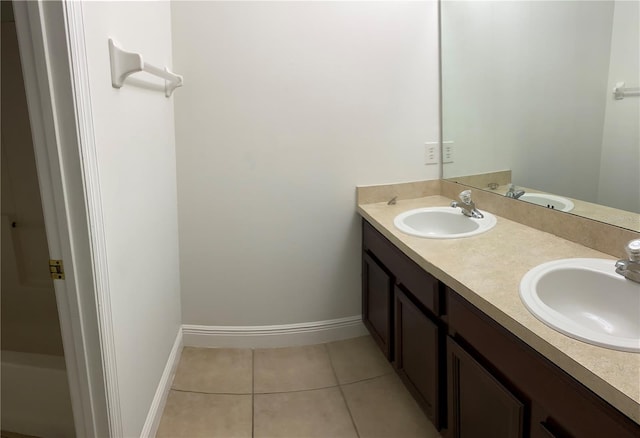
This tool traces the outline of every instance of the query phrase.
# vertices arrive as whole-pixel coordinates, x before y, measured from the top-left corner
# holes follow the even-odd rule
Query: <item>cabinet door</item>
[[[440,399],[439,360],[439,333],[438,326],[417,306],[412,301],[400,287],[396,287],[395,292],[395,366],[400,377],[422,407],[437,429],[442,428]]]
[[[532,403],[531,418],[531,423],[530,438],[572,438],[572,435],[565,431],[561,425],[543,408],[535,402]]]
[[[515,438],[523,436],[523,423],[524,405],[469,354],[448,336],[447,340],[449,415],[449,438]]]
[[[366,253],[363,253],[362,282],[362,304],[363,322],[387,358],[391,360],[391,316],[393,292],[393,280],[390,274],[376,261]]]

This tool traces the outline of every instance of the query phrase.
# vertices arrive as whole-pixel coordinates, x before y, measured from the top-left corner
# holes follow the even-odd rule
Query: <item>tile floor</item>
[[[269,349],[209,349],[185,347],[176,374],[156,437],[214,437],[229,438],[233,437],[332,438],[352,437],[357,438],[439,438],[438,434],[407,391],[371,338],[367,336],[338,342],[300,347]]]

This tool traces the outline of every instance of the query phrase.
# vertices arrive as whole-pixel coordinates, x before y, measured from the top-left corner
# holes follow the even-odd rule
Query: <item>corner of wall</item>
[[[166,363],[162,374],[141,432],[140,436],[152,438],[156,435],[171,387],[183,349],[183,342],[182,327],[179,326],[174,343]]]

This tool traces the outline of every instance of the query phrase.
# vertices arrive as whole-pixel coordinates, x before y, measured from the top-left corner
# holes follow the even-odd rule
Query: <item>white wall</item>
[[[170,9],[169,2],[85,2],[84,16],[93,112],[104,217],[118,379],[124,436],[131,437],[139,435],[180,325],[180,298],[178,245],[176,173],[173,99],[167,99],[163,92],[130,84],[118,90],[111,87],[108,40],[111,36],[126,50],[141,52],[146,60],[157,65],[172,65]],[[149,81],[162,84],[149,76]]]
[[[629,211],[640,212],[640,97],[629,97],[622,100],[614,100],[612,93],[607,92],[598,197],[598,202],[604,204]],[[613,31],[611,43],[611,56],[607,86],[607,90],[611,91],[617,82],[625,81],[627,87],[640,87],[640,3],[636,1],[616,1],[613,20]]]
[[[444,139],[456,141],[455,162],[444,167],[446,177],[512,168],[514,183],[591,201],[597,196],[605,96],[610,92],[607,82],[613,1],[545,1],[479,2],[444,2],[443,9],[443,53]]]
[[[172,2],[174,68],[185,77],[185,87],[175,92],[183,323],[207,325],[265,325],[327,320],[360,314],[360,223],[355,211],[355,185],[439,178],[437,166],[428,167],[423,164],[423,142],[438,140],[437,12],[435,2]]]

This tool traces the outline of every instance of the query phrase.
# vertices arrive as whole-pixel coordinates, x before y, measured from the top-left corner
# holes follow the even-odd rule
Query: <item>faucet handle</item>
[[[630,261],[632,261],[636,262],[640,261],[640,239],[634,239],[636,240],[632,240],[626,245],[625,250],[627,253]]]
[[[459,195],[459,197],[463,203],[468,204],[472,203],[471,202],[471,190],[464,190],[466,191],[462,191]]]

